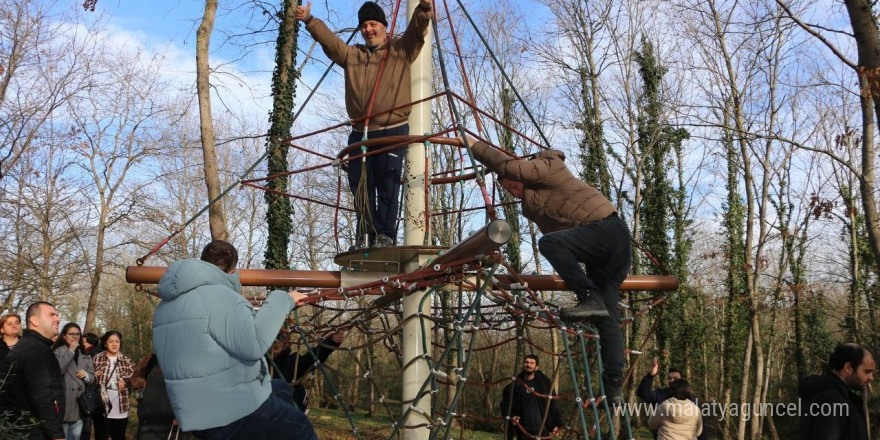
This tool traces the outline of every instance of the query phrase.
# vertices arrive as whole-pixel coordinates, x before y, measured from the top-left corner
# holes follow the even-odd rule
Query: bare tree
[[[217,240],[227,240],[229,235],[227,230],[225,214],[220,196],[222,189],[220,181],[214,134],[213,118],[211,104],[210,69],[209,58],[210,40],[214,25],[218,2],[217,0],[206,0],[204,14],[197,32],[196,63],[196,84],[199,107],[200,130],[204,159],[204,168],[205,182],[208,193],[208,199],[211,204],[209,208],[209,222],[212,239]]]
[[[92,59],[94,72],[103,72],[69,109],[81,140],[77,153],[80,157],[80,166],[90,181],[88,187],[94,231],[88,307],[84,328],[94,328],[99,297],[101,293],[101,280],[109,260],[107,252],[131,242],[131,238],[113,233],[141,209],[141,200],[137,195],[152,182],[137,169],[157,159],[165,140],[163,136],[163,123],[173,125],[175,120],[160,92],[169,88],[159,78],[162,61],[161,57],[145,55],[137,49],[124,57],[97,56]]]
[[[8,175],[17,162],[28,149],[34,148],[42,130],[61,106],[86,84],[80,63],[87,56],[90,45],[88,38],[64,32],[54,21],[62,16],[51,16],[48,11],[54,10],[52,5],[28,0],[9,0],[0,3],[0,181]]]

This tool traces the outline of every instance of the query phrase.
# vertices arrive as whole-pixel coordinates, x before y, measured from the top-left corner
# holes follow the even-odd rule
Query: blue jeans
[[[83,425],[83,421],[84,420],[80,419],[74,422],[63,422],[62,426],[65,437],[66,440],[79,440],[82,431]]]
[[[550,263],[567,285],[581,299],[587,291],[598,292],[610,315],[596,325],[600,335],[601,351],[604,368],[605,384],[622,386],[624,360],[623,351],[623,339],[620,327],[620,314],[617,307],[620,299],[620,286],[627,276],[632,264],[632,252],[631,235],[625,222],[616,213],[604,219],[585,225],[544,234],[539,241],[539,251]],[[580,263],[584,265],[585,270],[581,268]]]
[[[377,233],[395,239],[397,235],[397,215],[400,193],[402,165],[406,147],[401,147],[375,155],[366,157],[365,167],[361,160],[347,163],[348,184],[353,195],[357,195],[364,168],[366,172],[365,178],[367,199],[362,201],[362,197],[354,197],[357,220],[356,234],[359,240],[363,240],[364,236],[368,236],[370,245],[374,244]],[[393,128],[368,132],[368,139],[410,134],[408,124]],[[363,140],[363,132],[352,131],[348,139],[349,145]],[[385,145],[379,145],[371,149],[380,149]],[[351,154],[357,155],[362,153],[359,151]]]
[[[269,397],[259,408],[249,415],[224,426],[191,432],[200,440],[318,440],[310,420],[292,403],[292,394],[288,384],[281,380],[274,378],[271,382],[272,388],[272,393]]]

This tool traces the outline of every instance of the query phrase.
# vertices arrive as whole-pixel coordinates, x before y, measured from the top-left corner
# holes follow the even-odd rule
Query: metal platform
[[[431,246],[392,246],[390,247],[373,247],[344,252],[337,255],[334,259],[334,263],[350,271],[370,271],[400,274],[407,263],[419,261],[419,257],[426,256],[434,258],[447,249],[443,247]]]

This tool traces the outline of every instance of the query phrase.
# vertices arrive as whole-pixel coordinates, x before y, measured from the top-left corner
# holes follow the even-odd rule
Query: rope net
[[[586,323],[562,322],[558,317],[557,296],[531,290],[500,252],[496,251],[348,287],[306,290],[313,308],[298,308],[290,318],[286,328],[297,352],[308,351],[335,332],[346,331],[346,345],[326,363],[315,363],[314,371],[299,381],[309,382],[314,401],[343,410],[353,438],[393,438],[403,430],[428,428],[431,438],[463,438],[467,429],[487,430],[535,438],[514,421],[503,418],[499,402],[503,387],[516,381],[525,354],[538,354],[542,371],[554,382],[553,398],[562,412],[564,426],[555,436],[561,438],[633,438],[628,412],[617,414],[604,398],[600,342],[596,328]],[[490,133],[504,134],[506,146],[525,151],[545,150],[550,144],[463,4],[457,6],[487,50],[533,126],[529,134],[477,106],[447,1],[434,4],[435,59],[442,77],[442,91],[408,105],[427,103],[450,121],[438,123],[435,133],[362,140],[333,154],[308,147],[316,138],[397,109],[371,114],[362,121],[348,121],[291,137],[283,142],[301,154],[292,160],[310,165],[263,178],[243,178],[236,185],[281,194],[312,208],[332,212],[336,253],[354,243],[368,231],[354,231],[353,211],[363,205],[367,195],[359,189],[352,197],[343,181],[345,166],[364,166],[367,157],[412,144],[422,144],[432,157],[425,199],[443,201],[427,205],[423,220],[427,230],[424,245],[448,245],[463,238],[468,225],[494,219],[512,204],[499,201],[494,188],[487,188],[484,170],[471,158],[468,141],[459,141],[465,134],[507,152],[492,142]],[[335,176],[335,193],[308,191],[310,185],[289,185],[301,191],[281,192],[267,186],[271,179],[295,179],[318,171]],[[620,306],[622,327],[630,324],[664,301],[662,296],[643,294]],[[430,373],[412,400],[402,400],[401,375],[417,361],[427,363]],[[421,356],[406,364],[402,352],[402,328],[414,320],[421,329]],[[393,422],[378,434],[359,426],[352,412],[384,413]],[[429,312],[404,316],[399,298],[418,294]],[[446,53],[456,55],[464,97],[452,90]],[[648,332],[633,332],[630,347],[643,348],[657,324],[658,316]],[[138,260],[138,266],[192,222],[192,218]],[[499,268],[519,281],[505,285],[492,277]],[[444,48],[437,22],[445,23],[453,48]],[[431,397],[430,412],[413,404],[426,395]],[[304,108],[326,76],[326,71],[305,102]],[[436,12],[442,8],[446,16],[439,20]],[[625,378],[631,380],[632,365]],[[549,397],[530,389],[538,397]],[[255,163],[243,176],[250,175]]]
[[[315,364],[315,372],[306,378],[321,377],[321,384],[315,383],[313,391],[332,397],[332,406],[344,410],[354,438],[364,438],[351,412],[366,411],[382,413],[393,422],[380,435],[389,440],[405,429],[429,428],[431,438],[463,438],[465,430],[516,430],[526,438],[552,438],[531,436],[516,421],[505,419],[499,401],[505,385],[518,381],[538,397],[547,398],[516,378],[525,354],[537,354],[541,359],[542,370],[556,385],[550,398],[557,400],[565,426],[554,436],[560,438],[618,438],[616,432],[633,439],[627,412],[622,410],[622,421],[614,417],[616,411],[604,400],[600,347],[596,329],[588,324],[561,322],[558,317],[558,307],[520,281],[505,286],[492,277],[500,267],[511,269],[497,252],[488,256],[466,260],[388,278],[380,282],[336,289],[314,289],[309,298],[320,299],[305,316],[298,308],[287,325],[301,351],[310,350],[329,335],[339,331],[347,332],[345,349],[327,362]],[[415,361],[426,361],[431,373],[421,386],[414,400],[402,400],[400,379],[405,369],[414,368]],[[424,356],[405,364],[401,349],[402,328],[412,319],[418,322]],[[429,313],[404,316],[398,299],[405,294],[415,294],[428,288],[420,300],[429,305]],[[659,299],[637,308],[621,306],[624,325],[657,305]],[[432,396],[430,414],[411,404],[423,396]],[[375,431],[370,438],[379,438]]]

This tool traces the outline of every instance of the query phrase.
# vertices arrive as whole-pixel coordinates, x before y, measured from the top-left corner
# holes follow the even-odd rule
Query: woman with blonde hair
[[[0,362],[5,358],[9,351],[18,341],[21,335],[21,319],[19,315],[13,314],[8,314],[0,317],[0,334],[2,334],[2,338],[0,338]]]

